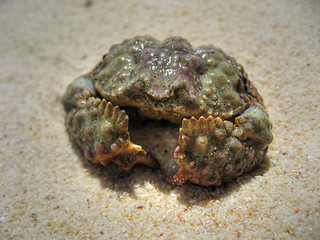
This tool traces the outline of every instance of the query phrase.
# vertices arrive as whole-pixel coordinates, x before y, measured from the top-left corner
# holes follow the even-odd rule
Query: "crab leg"
[[[251,169],[262,161],[267,149],[267,145],[272,141],[272,137],[270,129],[272,127],[267,115],[259,106],[253,106],[235,119],[235,123],[210,116],[206,118],[205,117],[184,119],[180,131],[179,142],[180,146],[177,147],[174,154],[174,158],[177,164],[181,166],[179,171],[174,175],[167,177],[167,181],[172,184],[181,185],[187,180],[205,186],[214,185],[218,186],[223,182],[232,180],[234,178]]]
[[[89,78],[83,77],[77,79],[68,87],[67,91],[63,97],[63,101],[68,112],[66,118],[66,123],[71,140],[79,147],[84,154],[85,158],[96,164],[108,165],[111,161],[118,165],[119,173],[127,174],[136,163],[141,163],[150,167],[156,167],[156,162],[142,147],[131,142],[130,140],[128,128],[129,117],[124,110],[120,110],[119,106],[114,106],[109,102],[104,99],[102,100],[94,96],[95,94]]]

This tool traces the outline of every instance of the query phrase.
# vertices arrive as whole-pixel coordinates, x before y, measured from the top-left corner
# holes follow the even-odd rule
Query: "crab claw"
[[[210,116],[206,118],[204,116],[197,119],[193,117],[189,119],[183,119],[179,137],[179,142],[180,146],[177,147],[174,154],[174,158],[177,164],[180,165],[180,169],[177,173],[170,176],[166,179],[170,184],[180,185],[188,180],[196,184],[207,186],[212,185],[219,186],[222,182],[229,181],[249,170],[261,162],[266,151],[266,148],[261,148],[261,145],[257,146],[256,141],[252,141],[245,133],[244,127],[238,124],[237,118],[235,124],[229,121],[224,121],[220,118]]]
[[[129,136],[128,127],[129,118],[127,114],[117,106],[114,107],[110,102],[93,97],[89,97],[86,99],[82,99],[75,109],[69,112],[67,116],[66,121],[71,139],[83,151],[86,158],[96,164],[108,165],[111,161],[117,164],[120,173],[127,174],[136,163],[140,163],[153,168],[157,166],[155,159],[138,145],[132,143]]]
[[[110,159],[110,161],[115,162],[118,166],[119,173],[125,175],[129,173],[132,168],[135,164],[142,164],[147,166],[151,168],[157,168],[158,164],[155,158],[141,147],[141,146],[135,144],[130,141],[127,145],[123,148],[121,153],[112,159]]]

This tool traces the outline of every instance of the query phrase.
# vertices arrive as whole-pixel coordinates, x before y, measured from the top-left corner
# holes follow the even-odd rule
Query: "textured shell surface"
[[[111,47],[110,51],[104,55],[102,60],[91,72],[76,79],[68,88],[63,97],[63,102],[67,111],[66,124],[71,140],[83,151],[86,158],[94,162],[106,165],[110,162],[116,162],[121,172],[128,172],[135,163],[142,163],[151,167],[159,166],[157,161],[140,146],[131,143],[128,128],[129,112],[133,111],[142,118],[163,119],[181,125],[179,143],[174,153],[172,164],[159,164],[165,172],[169,172],[167,168],[181,168],[178,172],[167,177],[167,181],[173,184],[181,184],[187,180],[200,185],[219,185],[224,181],[229,181],[247,171],[261,162],[272,139],[272,125],[265,110],[261,96],[249,80],[242,66],[234,59],[220,49],[213,46],[193,48],[187,40],[176,36],[160,41],[148,36],[138,36]]]
[[[162,118],[180,123],[184,117],[217,116],[227,119],[244,111],[249,104],[250,100],[247,94],[252,93],[247,91],[250,86],[242,66],[220,49],[213,47],[201,47],[193,49],[187,40],[177,37],[169,38],[162,42],[149,37],[136,37],[112,47],[109,53],[104,56],[102,61],[93,72],[91,76],[95,81],[95,86],[98,92],[107,100],[119,106],[131,106],[138,107],[145,117]]]

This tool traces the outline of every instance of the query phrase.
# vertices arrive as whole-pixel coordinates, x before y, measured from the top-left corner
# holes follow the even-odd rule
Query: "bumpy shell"
[[[179,37],[169,38],[162,42],[149,37],[135,37],[111,48],[109,53],[104,56],[102,60],[90,75],[94,82],[96,89],[102,97],[116,105],[138,107],[141,116],[159,119],[165,119],[180,124],[184,117],[214,116],[226,119],[242,113],[248,106],[252,97],[262,104],[262,100],[256,90],[249,82],[242,66],[220,49],[212,46],[201,47],[193,49],[188,41]]]

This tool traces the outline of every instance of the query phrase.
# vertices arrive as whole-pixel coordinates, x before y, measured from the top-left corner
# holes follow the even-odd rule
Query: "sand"
[[[320,2],[315,0],[223,1],[186,0],[176,1],[134,1],[72,0],[60,1],[38,0],[1,0],[0,5],[0,83],[1,97],[0,112],[1,116],[0,145],[0,239],[320,239],[320,139],[319,134],[320,102]],[[241,63],[264,99],[273,125],[274,140],[269,148],[265,162],[255,170],[219,187],[202,187],[189,183],[178,187],[167,184],[159,170],[153,170],[143,167],[136,167],[128,177],[118,177],[113,166],[107,168],[93,165],[85,160],[71,144],[65,129],[64,120],[65,113],[60,99],[67,85],[80,74],[90,71],[112,45],[134,36],[147,34],[162,40],[171,36],[181,36],[187,38],[193,46],[212,44],[220,47],[233,56]],[[168,154],[166,142],[162,141],[155,145],[159,154]]]

